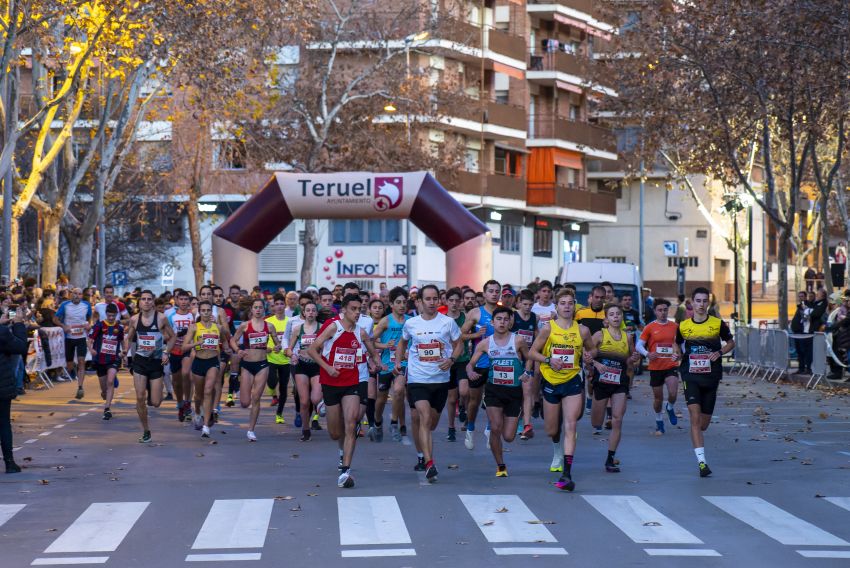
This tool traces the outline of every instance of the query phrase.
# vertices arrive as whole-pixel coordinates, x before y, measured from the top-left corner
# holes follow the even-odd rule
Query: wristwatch
[[[551,358],[552,357],[547,357],[544,359],[544,363],[546,364],[550,364]]]
[[[456,358],[454,356],[450,356],[448,357],[453,363],[456,362]]]

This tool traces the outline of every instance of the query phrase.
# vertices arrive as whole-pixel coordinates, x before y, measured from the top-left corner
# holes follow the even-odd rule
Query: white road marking
[[[73,422],[76,422],[77,420],[77,418],[70,418],[65,421],[69,423]]]
[[[652,507],[639,497],[635,496],[599,495],[584,495],[584,499],[636,543],[651,544],[703,544],[701,540],[685,529]]]
[[[37,439],[30,439],[23,442],[26,444],[30,444],[34,443],[38,441]]]
[[[85,413],[81,413],[77,416],[82,417],[87,416],[88,414],[88,412],[83,412]]]
[[[95,564],[105,564],[109,558],[107,555],[102,557],[76,557],[54,558],[37,558],[30,564],[34,566],[45,565],[72,565]]]
[[[543,524],[534,524],[530,522],[539,520],[517,495],[458,495],[462,502],[481,530],[488,542],[558,542],[555,538]],[[496,512],[504,508],[505,512]]]
[[[39,437],[45,437],[51,435],[52,433],[51,431],[47,431],[39,434]]]
[[[718,557],[722,555],[713,549],[654,549],[644,548],[645,552],[651,556],[671,556],[684,557],[688,556],[709,557]]]
[[[758,497],[706,496],[704,498],[727,513],[782,544],[789,545],[818,546],[849,546],[849,543],[819,528],[808,522],[793,515]]]
[[[53,427],[55,429],[59,429],[64,428],[66,424],[58,424]]]
[[[192,546],[193,549],[257,548],[263,548],[274,502],[274,499],[239,499],[237,500],[216,500],[209,513]]]
[[[839,454],[844,454],[842,455],[850,456],[850,452],[844,451],[838,451]]]
[[[397,501],[394,496],[378,496],[374,497],[338,497],[337,502],[341,545],[410,544],[411,540]]]
[[[816,446],[817,444],[818,443],[798,439],[797,442],[808,446]]]
[[[842,550],[797,550],[798,553],[804,557],[809,558],[845,558],[850,559],[850,551]]]
[[[850,511],[850,497],[827,497],[826,500],[846,510]]]
[[[0,504],[0,527],[4,524],[16,514],[25,507],[25,504]]]
[[[568,555],[567,551],[563,548],[559,547],[553,547],[549,548],[541,547],[494,547],[494,552],[498,555],[502,556],[507,555],[533,555],[537,556],[554,555]]]
[[[214,554],[193,554],[187,555],[185,561],[189,562],[226,561],[236,561],[259,560],[261,559],[261,553],[218,553]]]
[[[356,558],[379,557],[413,556],[416,556],[415,549],[409,548],[403,549],[371,549],[345,550],[341,551],[341,556],[344,558]]]
[[[67,553],[115,551],[148,506],[150,502],[115,502],[111,503],[93,503],[46,549],[44,553]]]

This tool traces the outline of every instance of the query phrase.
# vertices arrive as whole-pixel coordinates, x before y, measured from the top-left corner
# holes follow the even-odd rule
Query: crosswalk
[[[714,507],[701,511],[699,517],[680,508],[665,513],[637,495],[582,495],[570,502],[572,520],[582,500],[587,506],[588,515],[595,512],[624,536],[651,557],[722,557],[723,542],[717,542],[717,534],[695,534],[679,523],[703,523],[707,515],[725,515],[721,524],[737,537],[762,538],[759,533],[804,558],[850,558],[850,542],[758,496],[706,496],[702,498]],[[519,495],[440,495],[455,502],[445,504],[467,514],[462,521],[472,531],[473,524],[496,556],[566,556],[570,546],[583,541],[580,534],[584,523],[572,523],[565,534],[549,528],[560,520],[541,520]],[[420,552],[411,535],[407,523],[418,516],[407,499],[404,512],[396,496],[339,496],[336,500],[339,540],[333,547],[341,558],[400,557],[417,556]],[[262,559],[272,520],[276,512],[275,499],[225,499],[213,501],[198,529],[184,562],[230,562]],[[90,504],[31,562],[32,566],[103,564],[122,546],[145,515],[151,515],[149,502],[99,502]],[[4,539],[14,538],[14,518],[27,512],[26,504],[0,504],[0,548]],[[835,496],[817,500],[818,506],[835,507],[850,513],[850,497]],[[846,535],[846,521],[839,529]]]

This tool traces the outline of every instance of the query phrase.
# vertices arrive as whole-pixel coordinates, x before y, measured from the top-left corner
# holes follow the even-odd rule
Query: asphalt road
[[[153,444],[136,443],[140,434],[127,375],[123,374],[113,420],[104,423],[93,377],[85,400],[73,400],[74,386],[61,383],[52,390],[29,393],[13,405],[17,461],[26,468],[22,474],[0,476],[0,567],[11,568],[34,565],[99,564],[127,567],[179,567],[196,561],[238,566],[321,566],[327,563],[369,567],[446,566],[679,566],[684,561],[693,566],[848,566],[850,548],[850,397],[730,377],[723,382],[714,425],[708,430],[706,451],[714,476],[700,479],[688,437],[686,417],[661,437],[655,436],[646,376],[638,379],[625,421],[620,474],[604,473],[607,439],[590,434],[589,420],[582,419],[573,474],[578,490],[570,495],[552,487],[557,475],[548,472],[552,443],[542,435],[542,423],[534,440],[512,443],[506,456],[511,477],[496,479],[493,460],[485,445],[480,416],[475,450],[444,441],[445,425],[441,423],[435,451],[441,478],[431,486],[414,469],[414,447],[392,442],[388,435],[382,445],[360,439],[354,461],[355,489],[336,488],[337,446],[321,431],[308,443],[299,443],[291,402],[286,410],[287,425],[276,425],[265,397],[255,444],[245,439],[246,409],[226,408],[211,440],[202,440],[190,424],[178,424],[173,405],[153,411]]]

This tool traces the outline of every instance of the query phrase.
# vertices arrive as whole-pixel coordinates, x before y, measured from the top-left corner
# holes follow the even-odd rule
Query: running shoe
[[[496,477],[508,477],[508,472],[506,466],[507,465],[498,465],[497,468]]]
[[[311,423],[311,430],[317,431],[321,431],[322,429],[321,425],[319,423],[318,419],[314,418]]]
[[[183,404],[179,404],[178,407],[178,420],[179,422],[183,422],[185,417],[185,408]]]
[[[521,440],[528,440],[534,438],[534,432],[532,424],[526,424],[524,427],[520,437]]]
[[[585,407],[585,414],[590,414],[591,409],[592,405],[592,399],[591,397],[587,397]]]
[[[218,409],[214,409],[211,415],[211,424],[215,424],[219,422],[219,415],[220,413]]]
[[[456,440],[456,429],[454,428],[449,428],[446,440],[450,442],[455,442]]]
[[[276,414],[275,421],[276,424],[285,424],[285,420],[282,414]]]
[[[665,433],[665,429],[663,420],[656,420],[656,433],[664,434]]]
[[[174,400],[173,394],[169,392],[169,394],[168,392],[163,400],[170,401]]]
[[[143,434],[138,440],[139,443],[148,443],[152,440],[151,432],[146,430]]]
[[[254,432],[252,431],[247,431],[247,438],[249,441],[250,442],[256,442],[257,440],[257,438]]]
[[[534,403],[532,411],[532,418],[536,419],[541,417],[541,411],[542,407],[539,401],[538,401]]]
[[[227,407],[233,407],[235,403],[234,400],[234,396],[232,393],[228,393],[227,397],[226,398],[226,403],[225,403]]]
[[[464,444],[467,450],[473,450],[474,448],[473,431],[466,430]]]
[[[458,419],[461,424],[465,424],[467,421],[467,415],[465,407],[461,404],[459,408]]]
[[[272,401],[270,405],[271,406],[277,406],[279,402],[279,397],[275,395],[275,396],[272,397]]]
[[[713,473],[712,472],[708,465],[704,462],[700,462],[699,465],[699,473],[701,478],[704,478],[709,476]]]
[[[117,377],[117,375],[114,379],[113,383],[113,387],[116,388],[120,387],[119,386],[119,381]]]
[[[668,403],[666,409],[671,426],[672,425],[677,425],[678,419],[675,413],[674,407]]]
[[[401,437],[403,438],[407,436],[407,432],[406,425],[403,425],[399,427],[399,432]]]
[[[377,430],[374,426],[370,426],[367,432],[367,436],[370,441],[375,442],[377,437]]]
[[[350,470],[346,470],[339,475],[338,480],[338,488],[353,488],[355,483],[354,484],[354,479],[351,474]]]
[[[201,437],[204,438],[209,438],[210,436],[210,429],[207,425],[203,425],[201,430],[202,432]]]
[[[573,491],[575,488],[575,482],[568,476],[563,476],[554,484],[558,489],[568,491]]]
[[[303,429],[302,431],[302,435],[300,439],[303,442],[310,441],[311,437],[311,431],[308,429]]]
[[[552,462],[550,466],[550,472],[563,472],[563,455],[555,454],[553,458]]]
[[[301,416],[299,412],[296,412],[296,415],[294,421],[294,425],[297,429],[302,427],[302,421]]]
[[[397,424],[392,424],[391,422],[390,429],[390,430],[393,441],[397,442],[401,442],[402,438]]]
[[[612,421],[610,418],[606,420],[605,425],[605,429],[607,430],[611,430],[612,428]]]
[[[617,464],[612,460],[607,460],[605,463],[605,468],[606,472],[611,473],[618,473],[621,471]]]
[[[318,403],[317,407],[317,411],[319,416],[324,417],[326,416],[326,406],[323,400],[322,400]]]
[[[380,444],[383,440],[384,435],[383,432],[383,427],[381,426],[376,426],[376,437],[375,441]]]
[[[438,473],[436,466],[431,461],[431,465],[427,468],[425,477],[429,483],[433,483],[437,481]]]
[[[77,391],[76,392],[75,398],[78,399],[78,400],[83,398],[84,396],[84,391],[82,387],[78,387]]]
[[[105,421],[107,421],[111,419],[112,418],[112,414],[110,410],[109,409],[105,409],[103,413],[103,415],[102,419]]]
[[[204,424],[203,418],[200,414],[195,414],[193,420],[193,425],[195,430],[201,430]]]
[[[593,430],[593,435],[601,435],[602,433],[602,428],[600,427],[595,427]]]
[[[417,464],[413,467],[415,471],[424,471],[426,470],[424,457],[420,457],[419,456]]]

